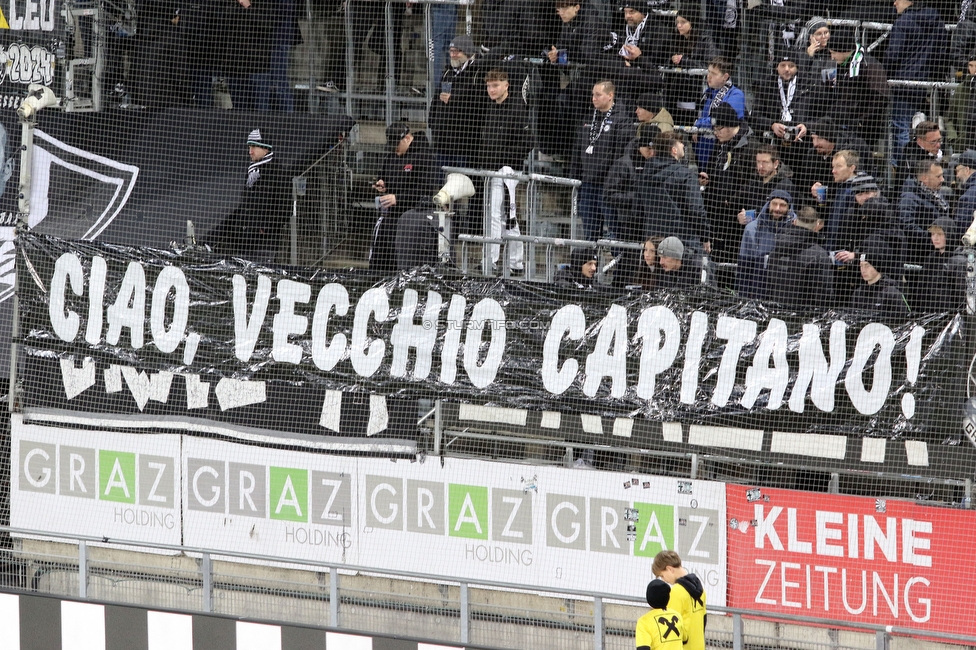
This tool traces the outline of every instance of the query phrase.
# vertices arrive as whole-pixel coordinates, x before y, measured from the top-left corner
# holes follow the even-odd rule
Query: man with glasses
[[[937,123],[930,121],[923,121],[918,124],[914,131],[915,141],[906,146],[896,169],[894,190],[901,192],[906,181],[914,172],[918,162],[925,160],[940,162],[943,158],[942,146],[943,138],[942,134]]]

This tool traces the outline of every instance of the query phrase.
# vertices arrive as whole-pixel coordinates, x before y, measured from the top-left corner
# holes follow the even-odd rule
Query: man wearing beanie
[[[658,67],[669,65],[668,55],[664,46],[671,21],[654,9],[670,8],[669,0],[624,0],[621,4],[624,22],[623,29],[610,34],[617,40],[606,46],[607,55],[606,62],[623,98],[631,103],[643,93],[660,88],[662,82]]]
[[[811,117],[815,119],[830,116],[840,126],[855,130],[866,141],[872,143],[885,135],[887,126],[887,112],[890,92],[884,67],[857,42],[853,28],[840,26],[833,28],[827,45],[832,59],[837,65],[836,75],[830,74],[827,79],[822,79],[813,106],[817,109]]]
[[[635,632],[635,642],[637,650],[681,650],[686,641],[685,625],[678,613],[667,608],[671,592],[671,586],[661,578],[656,578],[648,584],[646,591],[646,601],[652,609],[638,619]]]
[[[637,121],[634,128],[639,128],[644,124],[650,124],[656,127],[660,132],[670,132],[674,130],[674,119],[670,112],[664,108],[664,98],[658,93],[644,93],[637,99],[635,113],[636,113]]]
[[[702,267],[700,257],[686,250],[680,239],[672,236],[666,238],[658,245],[657,252],[658,260],[661,270],[657,283],[657,288],[672,291],[686,291],[694,288],[702,283]]]
[[[813,81],[799,74],[796,51],[783,49],[778,55],[776,61],[775,74],[765,76],[758,84],[754,105],[749,117],[750,124],[760,133],[771,132],[782,156],[791,166],[796,164],[802,150],[802,143],[807,141],[806,135],[809,121],[810,103],[813,97]]]
[[[699,577],[684,568],[679,554],[672,550],[662,550],[655,557],[652,564],[652,571],[656,577],[670,585],[670,597],[667,608],[679,614],[685,627],[685,650],[706,650],[704,632],[707,619],[706,608],[706,596]]]
[[[441,92],[431,104],[429,118],[432,141],[439,158],[439,165],[472,166],[476,164],[480,142],[478,137],[472,135],[480,133],[489,101],[485,93],[484,71],[477,56],[478,51],[469,35],[459,35],[452,41],[448,52],[450,64],[443,73],[440,83]]]
[[[244,188],[237,207],[218,228],[213,237],[216,252],[227,255],[244,257],[253,261],[272,262],[276,256],[283,228],[289,214],[287,183],[275,162],[273,146],[265,140],[260,129],[254,129],[249,133],[246,143],[250,160]]]
[[[733,108],[723,104],[713,109],[712,126],[715,136],[715,149],[708,164],[699,175],[700,184],[705,187],[703,197],[710,224],[713,257],[719,262],[733,262],[737,259],[742,230],[742,226],[737,222],[737,213],[743,207],[739,198],[749,178],[754,172],[754,157],[750,144],[752,133],[747,124],[739,120]],[[732,282],[719,278],[720,285],[732,289]]]
[[[741,241],[737,271],[736,290],[740,297],[761,300],[766,297],[767,273],[766,259],[774,246],[776,236],[786,228],[795,219],[796,215],[792,208],[793,199],[789,193],[783,190],[774,190],[770,195],[769,200],[759,213],[756,219],[746,225]]]
[[[908,318],[911,309],[901,290],[897,281],[888,275],[885,269],[891,268],[891,251],[887,243],[881,237],[869,237],[865,242],[860,259],[860,272],[863,282],[852,294],[850,308],[873,312],[874,316],[889,322],[901,322]]]

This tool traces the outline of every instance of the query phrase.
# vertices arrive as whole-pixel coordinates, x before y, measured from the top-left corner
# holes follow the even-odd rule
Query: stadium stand
[[[737,0],[194,0],[13,0],[0,8],[0,387],[9,407],[0,429],[0,625],[11,648],[113,648],[131,627],[125,647],[412,648],[632,647],[656,553],[676,550],[708,593],[708,647],[854,648],[976,643],[968,615],[976,601],[957,581],[970,571],[976,448],[976,248],[973,194],[976,43],[969,2]]]

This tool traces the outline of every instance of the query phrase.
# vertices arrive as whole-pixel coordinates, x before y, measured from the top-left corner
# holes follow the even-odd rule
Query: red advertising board
[[[972,635],[974,627],[972,612],[976,609],[976,592],[968,582],[976,572],[976,557],[973,540],[976,529],[976,512],[917,505],[911,502],[731,485],[727,485],[728,541],[728,602],[730,607],[880,625]]]

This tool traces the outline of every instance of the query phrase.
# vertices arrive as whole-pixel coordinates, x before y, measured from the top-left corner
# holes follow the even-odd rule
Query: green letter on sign
[[[306,470],[291,468],[272,467],[270,469],[270,518],[272,519],[302,522],[308,522],[308,474]]]
[[[99,450],[99,496],[101,500],[129,503],[135,503],[136,497],[135,489],[136,483],[136,457],[134,453],[122,452],[107,450]]]
[[[674,506],[667,505],[640,503],[635,503],[634,507],[639,511],[639,517],[636,527],[636,539],[634,543],[634,556],[654,557],[661,550],[675,550],[674,537]]]
[[[449,484],[449,536],[488,540],[488,489],[484,487],[455,484]]]

